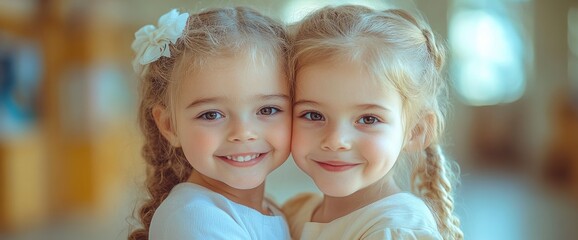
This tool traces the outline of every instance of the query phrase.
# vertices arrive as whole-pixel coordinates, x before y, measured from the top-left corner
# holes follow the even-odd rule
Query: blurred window
[[[40,78],[42,70],[40,51],[38,45],[35,43],[9,37],[0,33],[0,136],[4,137],[21,134],[27,131],[33,126],[37,119],[38,110],[37,105],[40,83]]]
[[[517,100],[523,95],[526,86],[525,65],[524,58],[528,57],[527,51],[528,45],[522,39],[521,30],[516,27],[519,23],[514,19],[517,13],[505,6],[507,2],[517,4],[524,4],[524,1],[503,0],[485,1],[455,0],[451,12],[449,24],[449,42],[452,59],[450,69],[455,89],[461,99],[467,104],[477,106],[485,106],[512,102]]]

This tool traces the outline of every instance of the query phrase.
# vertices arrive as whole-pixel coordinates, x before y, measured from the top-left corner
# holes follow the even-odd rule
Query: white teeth
[[[260,156],[260,154],[252,154],[254,155],[238,156],[225,156],[227,159],[232,160],[238,162],[244,162],[252,160]]]

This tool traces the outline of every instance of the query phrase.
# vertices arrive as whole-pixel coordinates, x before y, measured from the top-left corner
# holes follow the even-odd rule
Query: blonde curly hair
[[[140,78],[140,103],[138,117],[141,130],[144,135],[144,145],[142,149],[142,155],[147,165],[147,177],[145,183],[149,196],[140,208],[138,214],[142,227],[131,232],[128,239],[135,240],[148,239],[148,234],[153,214],[175,185],[188,179],[192,170],[181,149],[173,147],[162,135],[156,125],[152,112],[153,106],[160,105],[172,111],[174,116],[174,104],[180,78],[175,74],[202,69],[208,58],[219,56],[232,56],[239,53],[248,54],[253,57],[258,53],[278,60],[280,68],[287,72],[287,60],[289,53],[289,39],[283,25],[274,20],[246,7],[237,7],[206,10],[189,16],[185,29],[181,37],[173,44],[169,44],[171,57],[162,57],[148,65],[145,71]],[[288,87],[292,84],[287,82]]]

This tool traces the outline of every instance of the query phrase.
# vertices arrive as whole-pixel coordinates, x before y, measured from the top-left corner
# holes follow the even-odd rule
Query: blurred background
[[[578,73],[578,0],[438,0],[392,1],[298,0],[276,1],[256,0],[222,1],[168,0],[164,1],[140,0],[0,0],[0,239],[125,239],[132,226],[138,223],[131,215],[143,197],[144,164],[139,155],[140,135],[136,122],[136,80],[130,64],[132,56],[130,47],[135,31],[145,24],[156,24],[158,17],[173,8],[194,11],[210,7],[241,5],[251,6],[286,23],[295,22],[309,12],[327,4],[355,3],[384,9],[392,5],[414,11],[420,11],[440,37],[446,41],[450,55],[447,70],[452,83],[453,112],[449,119],[446,152],[461,165],[462,183],[457,187],[456,206],[467,239],[578,239]],[[310,180],[290,160],[270,176],[266,190],[280,204],[300,191],[316,191]]]

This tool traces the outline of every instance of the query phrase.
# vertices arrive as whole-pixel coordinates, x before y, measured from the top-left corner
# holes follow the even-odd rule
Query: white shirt
[[[362,239],[366,240],[383,239],[442,239],[433,216],[429,209],[422,200],[410,193],[398,193],[379,200],[342,217],[336,219],[328,223],[311,222],[312,214],[322,201],[322,196],[310,194],[300,195],[287,202],[283,207],[289,223],[293,239],[307,240],[311,239],[344,240],[353,240]]]
[[[264,215],[254,209],[234,202],[221,195],[201,186],[186,182],[177,184],[171,191],[167,198],[163,201],[154,213],[149,231],[149,240],[184,240],[207,239],[250,239],[254,240],[261,239],[267,240],[274,239],[290,239],[287,224],[282,213],[270,203],[268,207],[273,212],[273,216]]]

